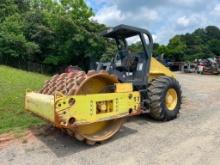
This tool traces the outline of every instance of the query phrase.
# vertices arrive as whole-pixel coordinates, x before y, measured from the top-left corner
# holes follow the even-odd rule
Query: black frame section
[[[138,88],[138,90],[141,89],[145,88],[146,89],[147,84],[149,75],[150,63],[152,55],[153,45],[153,40],[152,36],[148,30],[143,29],[122,24],[115,27],[111,28],[106,31],[102,32],[101,34],[103,37],[115,39],[115,40],[118,45],[118,40],[120,39],[125,41],[125,44],[127,44],[125,40],[127,38],[134,36],[139,35],[140,37],[144,52],[143,51],[144,55],[143,64],[142,75],[143,81],[133,81],[134,86]],[[121,80],[124,82],[128,81],[125,79],[123,79],[122,75],[117,71],[114,68],[114,63],[111,63],[112,67],[110,67],[109,72],[112,73],[116,74],[119,78]],[[147,46],[146,41],[144,35],[145,33],[148,37],[149,43]]]

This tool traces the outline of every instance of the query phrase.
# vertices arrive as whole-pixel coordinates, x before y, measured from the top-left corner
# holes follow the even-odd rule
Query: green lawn
[[[12,131],[17,132],[15,131],[19,131],[19,132],[32,126],[40,125],[44,123],[42,120],[25,111],[24,110],[24,98],[26,89],[31,89],[35,90],[41,88],[45,80],[49,78],[48,76],[43,75],[35,73],[29,72],[24,71],[1,65],[0,66],[0,133],[6,133]]]

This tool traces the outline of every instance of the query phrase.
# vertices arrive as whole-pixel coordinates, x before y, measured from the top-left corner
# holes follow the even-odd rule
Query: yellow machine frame
[[[83,125],[101,121],[110,120],[127,116],[141,114],[141,102],[140,93],[137,91],[133,91],[133,85],[130,83],[116,83],[115,85],[116,87],[114,93],[92,94],[84,95],[80,95],[66,96],[59,92],[56,92],[55,95],[47,95],[34,92],[26,92],[25,103],[25,109],[53,123],[57,127],[63,128],[73,127],[79,125]],[[173,73],[154,58],[152,58],[150,68],[149,81],[159,76],[164,75],[171,77],[175,77]]]
[[[175,77],[174,73],[169,70],[168,68],[163,65],[153,57],[151,57],[150,69],[149,76],[149,81],[151,81],[151,80],[156,78],[160,76],[162,76]]]
[[[115,93],[94,94],[84,95],[80,95],[66,96],[60,93],[56,93],[55,95],[45,95],[33,92],[27,92],[25,102],[25,109],[30,111],[43,118],[50,121],[57,127],[67,128],[102,121],[114,119],[132,115],[136,115],[141,113],[140,102],[141,101],[139,92],[133,92],[132,84],[128,83],[123,84],[117,83],[116,86]]]
[[[60,128],[70,135],[75,137],[77,140],[84,141],[88,144],[94,144],[97,142],[102,142],[108,139],[118,132],[122,125],[125,117],[149,112],[152,117],[158,120],[170,120],[176,117],[179,111],[181,100],[181,91],[179,83],[173,79],[174,75],[168,68],[152,57],[153,40],[151,34],[146,30],[124,25],[120,25],[101,34],[105,37],[115,39],[120,54],[121,66],[117,66],[117,55],[114,64],[107,65],[100,63],[96,70],[90,70],[86,73],[78,69],[74,69],[70,72],[55,75],[49,80],[45,84],[39,92],[26,92],[25,103],[25,109],[53,123],[56,127]],[[136,35],[140,37],[143,48],[143,54],[137,54],[133,56],[128,50],[126,39]],[[146,44],[145,37],[148,37],[148,45]],[[64,92],[65,94],[59,92]]]

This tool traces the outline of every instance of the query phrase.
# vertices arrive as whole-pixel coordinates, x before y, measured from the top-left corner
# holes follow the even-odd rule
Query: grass
[[[36,90],[41,88],[45,80],[46,80],[50,77],[36,73],[28,72],[9,67],[1,65],[0,66],[0,133],[17,132],[21,132],[24,130],[33,126],[37,126],[45,123],[40,119],[25,111],[24,110],[24,98],[26,90],[27,89],[29,89]]]

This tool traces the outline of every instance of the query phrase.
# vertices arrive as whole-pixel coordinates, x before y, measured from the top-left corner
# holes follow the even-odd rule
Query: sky
[[[198,28],[203,28],[209,25],[214,25],[220,27],[220,0],[86,0],[87,4],[94,10],[95,15],[92,19],[105,24],[108,26],[115,26],[121,24],[125,24],[139,27],[147,29],[152,33],[154,41],[163,44],[167,44],[171,38],[177,34],[182,34],[194,32],[193,31]]]

